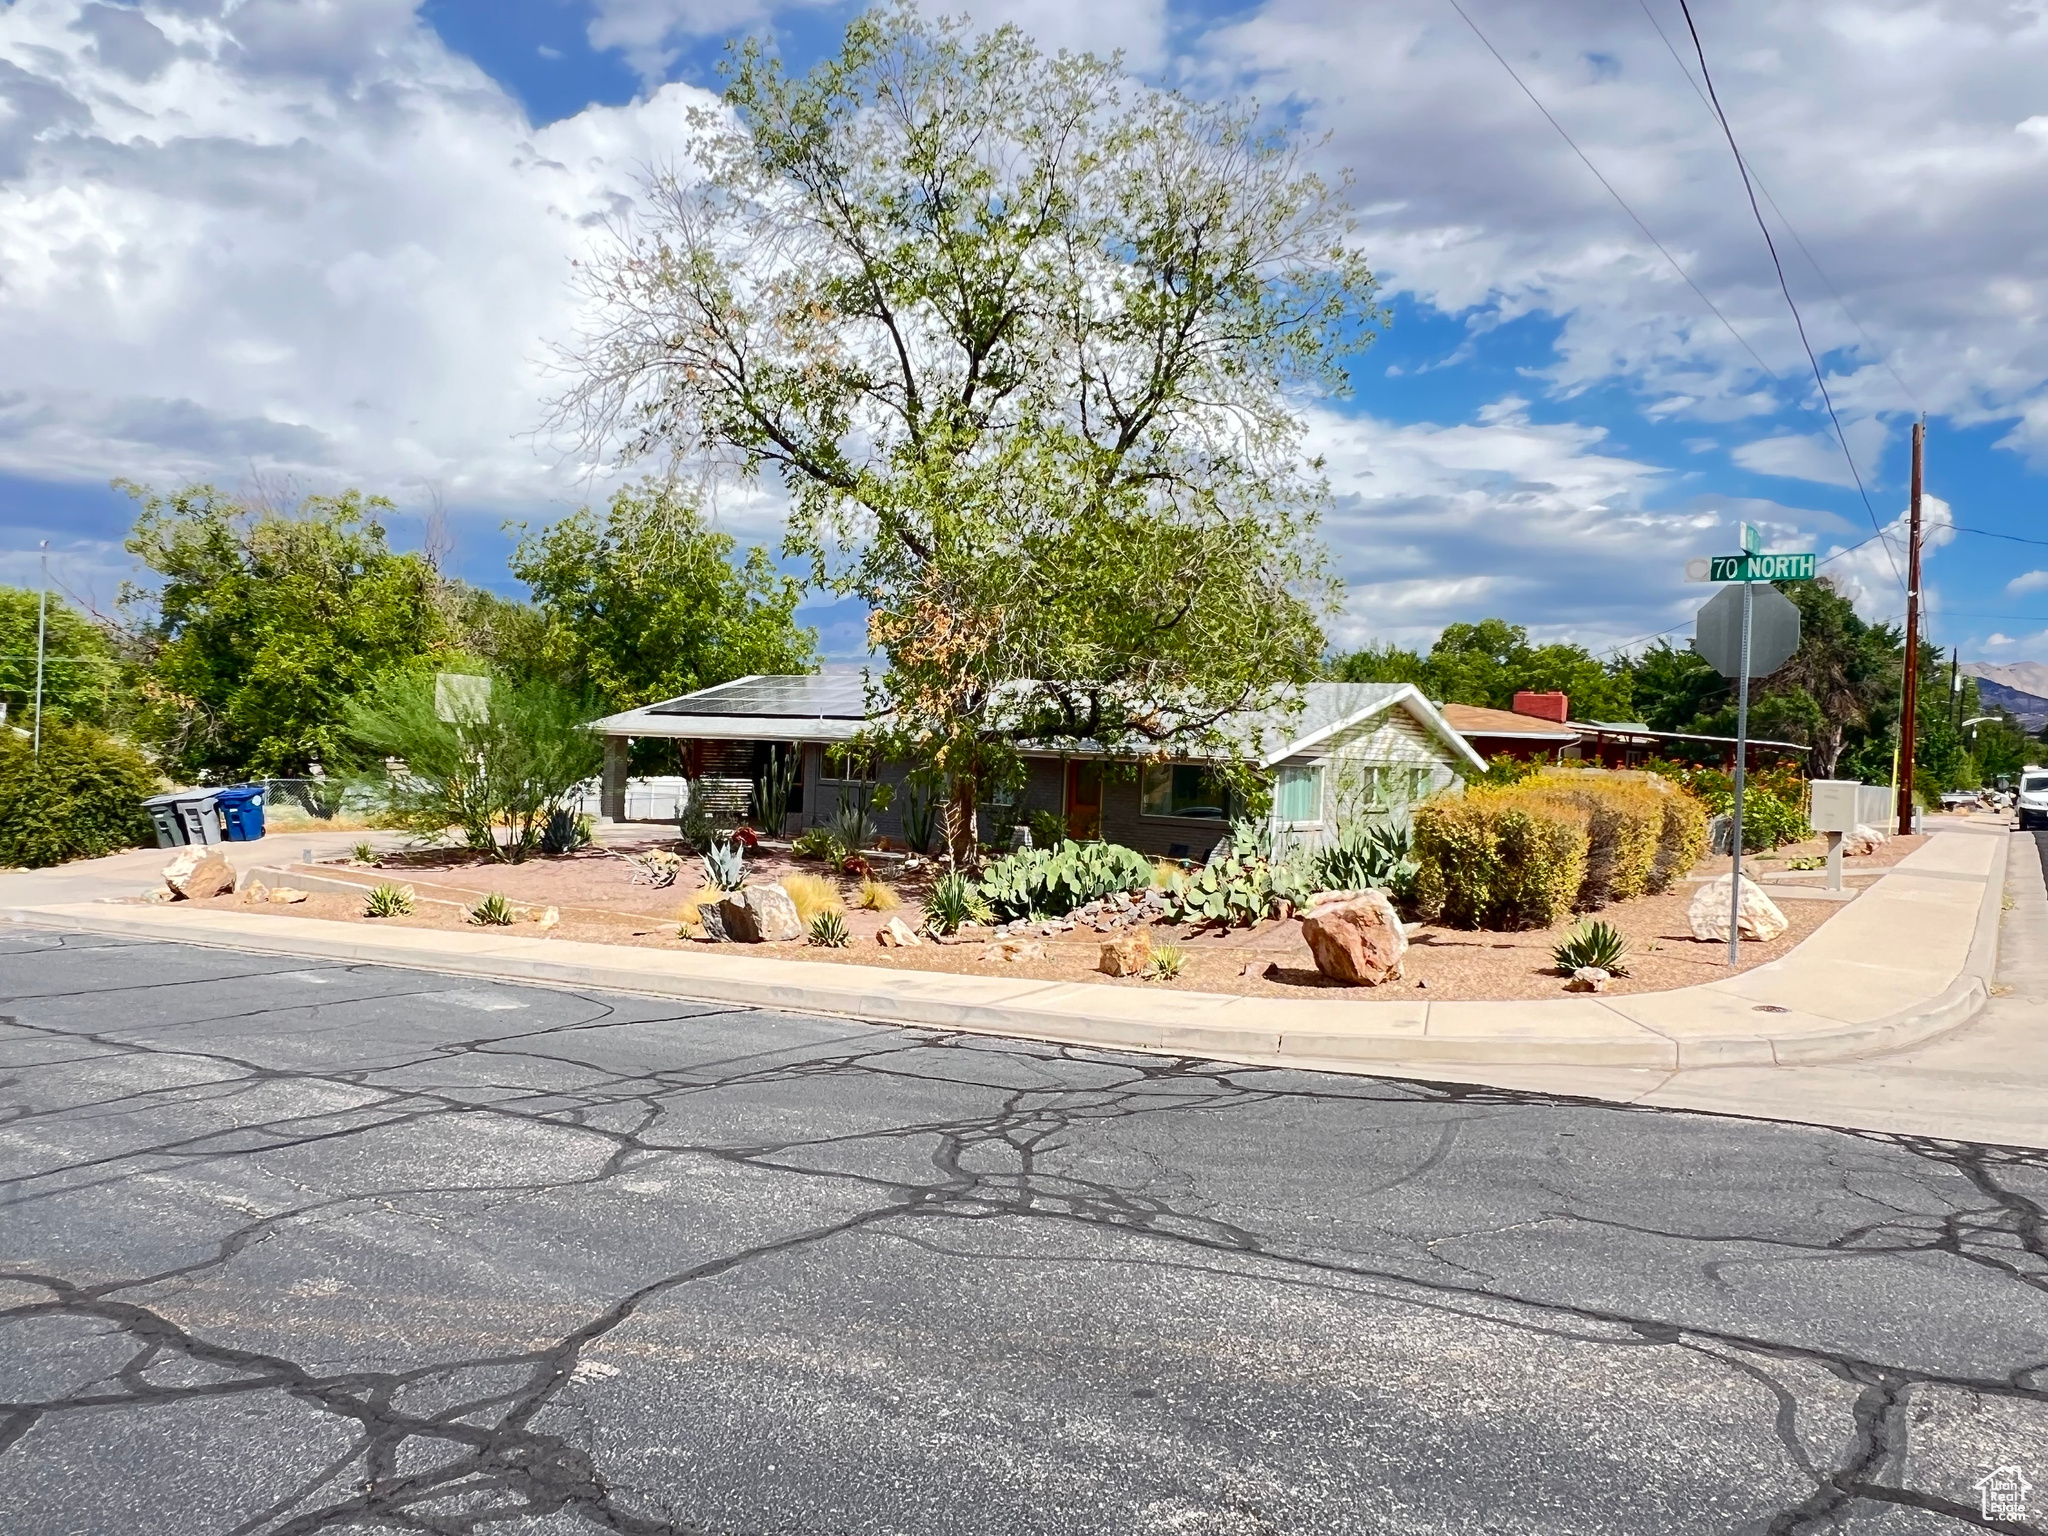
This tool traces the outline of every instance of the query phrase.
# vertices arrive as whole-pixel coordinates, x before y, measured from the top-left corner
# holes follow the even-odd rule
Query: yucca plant
[[[415,910],[415,896],[411,887],[385,883],[375,887],[368,893],[365,903],[365,915],[371,919],[412,914]]]
[[[350,857],[352,862],[359,864],[372,865],[377,864],[377,857],[375,849],[367,842],[359,842],[352,846]]]
[[[1553,960],[1558,969],[1568,973],[1588,967],[1601,969],[1616,977],[1628,976],[1626,965],[1628,949],[1625,939],[1611,924],[1600,920],[1590,920],[1573,929],[1553,951]]]
[[[1173,944],[1161,944],[1152,950],[1151,966],[1146,974],[1154,980],[1174,980],[1181,974],[1185,963],[1185,951],[1181,946]]]
[[[962,872],[949,871],[935,880],[924,901],[923,912],[926,929],[935,934],[948,936],[970,921],[987,922],[991,915],[989,907],[972,881]]]
[[[510,926],[515,922],[517,913],[514,906],[503,894],[492,892],[468,910],[468,919],[471,924],[487,926]]]
[[[712,842],[706,849],[702,857],[705,884],[721,891],[737,891],[745,884],[745,849],[736,842],[721,839]]]
[[[818,912],[812,917],[808,926],[809,942],[815,946],[830,948],[846,948],[850,942],[850,934],[843,914],[836,910],[827,909]]]

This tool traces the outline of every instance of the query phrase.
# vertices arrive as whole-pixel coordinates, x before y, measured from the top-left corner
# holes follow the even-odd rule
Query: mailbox
[[[1816,780],[1810,782],[1810,823],[1816,832],[1850,833],[1858,823],[1858,802],[1861,785],[1855,781]]]

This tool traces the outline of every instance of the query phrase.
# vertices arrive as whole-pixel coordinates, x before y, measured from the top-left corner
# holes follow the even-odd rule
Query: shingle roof
[[[1565,741],[1576,739],[1579,733],[1571,727],[1546,718],[1486,707],[1446,703],[1439,708],[1445,720],[1466,737],[1519,737]]]

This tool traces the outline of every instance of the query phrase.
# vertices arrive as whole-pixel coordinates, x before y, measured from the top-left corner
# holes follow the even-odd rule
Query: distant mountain
[[[2048,667],[2038,662],[2003,665],[1975,663],[1963,665],[1962,671],[1976,680],[1979,698],[1984,707],[2010,711],[2030,733],[2040,731],[2048,722]]]
[[[1973,662],[1962,664],[1961,670],[1964,675],[1991,681],[2041,700],[2048,700],[2048,664],[2034,662],[2007,664]]]

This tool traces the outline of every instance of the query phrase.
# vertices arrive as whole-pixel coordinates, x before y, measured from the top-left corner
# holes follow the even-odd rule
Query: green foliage
[[[779,837],[782,833],[791,800],[794,795],[800,768],[800,751],[772,745],[768,751],[768,762],[755,786],[755,809],[767,835]]]
[[[43,706],[45,722],[62,721],[105,728],[121,725],[132,708],[132,692],[126,681],[126,670],[107,632],[54,593],[49,593],[44,636]],[[0,586],[0,701],[7,703],[7,723],[25,728],[33,727],[39,602],[42,595],[38,590]]]
[[[686,778],[684,786],[684,793],[677,810],[678,838],[685,848],[701,851],[708,848],[718,835],[711,818],[708,803],[701,789],[701,781],[697,778]]]
[[[1377,822],[1361,818],[1344,825],[1335,843],[1314,853],[1311,864],[1312,884],[1315,889],[1332,891],[1382,889],[1405,895],[1419,866],[1413,858],[1413,825],[1405,818]]]
[[[531,589],[542,620],[544,655],[572,686],[588,687],[610,711],[624,710],[748,675],[809,672],[816,667],[815,634],[793,621],[801,585],[777,574],[766,551],[755,547],[736,565],[734,539],[707,527],[699,510],[676,490],[650,485],[618,491],[601,519],[588,508],[534,533],[524,529],[512,560],[512,572]]]
[[[403,773],[378,773],[367,779],[395,823],[427,838],[440,837],[449,826],[459,828],[469,846],[499,861],[521,862],[538,847],[548,813],[599,769],[603,748],[599,739],[583,728],[592,708],[546,681],[490,679],[481,717],[450,722],[438,717],[435,672],[417,665],[388,673],[346,706],[348,734],[368,752],[403,760]]]
[[[376,850],[368,841],[359,841],[352,846],[350,857],[353,862],[360,864],[375,864],[377,860]]]
[[[846,948],[850,943],[850,933],[843,913],[837,910],[826,909],[813,915],[808,925],[809,941],[812,945],[829,948]]]
[[[1509,709],[1516,691],[1561,691],[1569,694],[1575,719],[1625,720],[1632,716],[1630,664],[1624,659],[1603,663],[1582,647],[1566,643],[1530,647],[1526,628],[1497,619],[1447,625],[1425,657],[1388,644],[1333,658],[1326,671],[1343,681],[1415,683],[1431,700]]]
[[[251,507],[203,484],[162,495],[122,481],[141,507],[126,546],[157,578],[151,587],[124,586],[122,602],[147,663],[140,717],[143,733],[160,748],[167,771],[188,780],[217,781],[251,777],[303,777],[314,762],[336,763],[343,755],[348,708],[376,676],[440,647],[446,637],[433,570],[422,558],[390,551],[380,515],[391,503],[356,493],[308,497],[289,515]]]
[[[415,895],[411,887],[383,882],[371,889],[365,900],[365,917],[379,918],[412,914],[415,910]],[[471,921],[483,921],[472,914]]]
[[[1153,864],[1148,857],[1122,845],[1099,842],[1078,842],[1068,839],[1049,847],[1020,849],[996,861],[983,872],[977,888],[995,915],[1006,918],[1062,915],[1089,902],[1105,899],[1117,891],[1143,891],[1153,883]]]
[[[1590,920],[1577,926],[1553,950],[1553,962],[1560,971],[1569,973],[1585,967],[1596,967],[1616,977],[1627,977],[1626,960],[1629,947],[1620,932],[1604,921]]]
[[[934,881],[923,903],[923,916],[927,930],[938,935],[950,935],[969,922],[987,922],[993,919],[992,909],[973,881],[960,871],[947,871]]]
[[[921,776],[913,775],[905,784],[901,821],[906,843],[911,852],[921,854],[929,853],[936,830],[940,796],[937,788],[926,783]]]
[[[1697,721],[1724,705],[1733,685],[1696,653],[1660,637],[1637,658],[1632,689],[1641,721],[1654,729],[1668,731],[1691,731]]]
[[[739,891],[745,884],[745,848],[736,842],[715,840],[705,850],[702,857],[704,884],[714,890],[725,892]]]
[[[1029,813],[1029,826],[1034,846],[1043,849],[1053,849],[1068,838],[1068,822],[1066,816],[1058,811],[1040,808]]]
[[[74,859],[99,857],[153,841],[152,824],[140,801],[159,791],[160,779],[155,769],[134,748],[90,726],[70,724],[54,717],[45,721],[40,758],[34,753],[31,738],[0,729],[0,867],[44,867]]]
[[[1745,852],[1763,852],[1787,843],[1802,841],[1813,835],[1805,813],[1806,784],[1795,768],[1763,768],[1745,775],[1743,843]],[[1733,775],[1717,768],[1696,767],[1655,759],[1648,768],[1684,787],[1710,817],[1727,814],[1734,808]]]
[[[1182,946],[1166,942],[1152,949],[1150,964],[1146,974],[1151,979],[1169,981],[1178,978],[1185,966],[1186,952]]]
[[[1180,923],[1248,926],[1272,915],[1288,893],[1283,882],[1276,883],[1276,867],[1261,847],[1258,833],[1251,823],[1241,821],[1233,826],[1228,847],[1197,870],[1174,876],[1167,887],[1171,916]]]
[[[471,924],[483,926],[510,926],[516,921],[517,913],[513,904],[501,893],[492,892],[468,910],[468,920]]]
[[[1434,799],[1416,811],[1415,850],[1419,868],[1414,884],[1414,906],[1419,917],[1456,927],[1504,930],[1550,926],[1570,908],[1584,879],[1589,841],[1585,812],[1528,797],[1520,790],[1475,789],[1462,796]]]
[[[1313,526],[1328,489],[1305,449],[1305,401],[1344,388],[1343,356],[1371,338],[1373,279],[1351,238],[1345,190],[1306,173],[1293,130],[1249,109],[1149,90],[1093,56],[1044,56],[1018,30],[925,20],[907,5],[855,16],[839,53],[796,77],[751,40],[735,49],[721,117],[692,140],[698,164],[657,177],[643,223],[585,271],[599,315],[562,414],[599,433],[631,420],[630,452],[677,453],[779,474],[793,496],[786,548],[811,558],[818,582],[867,606],[872,641],[890,660],[883,690],[895,754],[953,778],[971,808],[1029,738],[1240,751],[1227,722],[1314,676],[1331,582]]]
[[[540,851],[548,856],[563,856],[589,845],[593,836],[589,818],[569,805],[558,804],[548,809],[542,824],[539,843]]]
[[[1666,792],[1641,777],[1598,770],[1553,770],[1524,782],[1523,793],[1526,799],[1574,808],[1586,815],[1589,841],[1585,872],[1572,904],[1576,910],[1598,910],[1612,901],[1628,900],[1648,891],[1664,826]]]
[[[792,851],[799,857],[819,859],[833,865],[839,864],[851,851],[830,826],[818,826],[804,830],[792,841]]]

